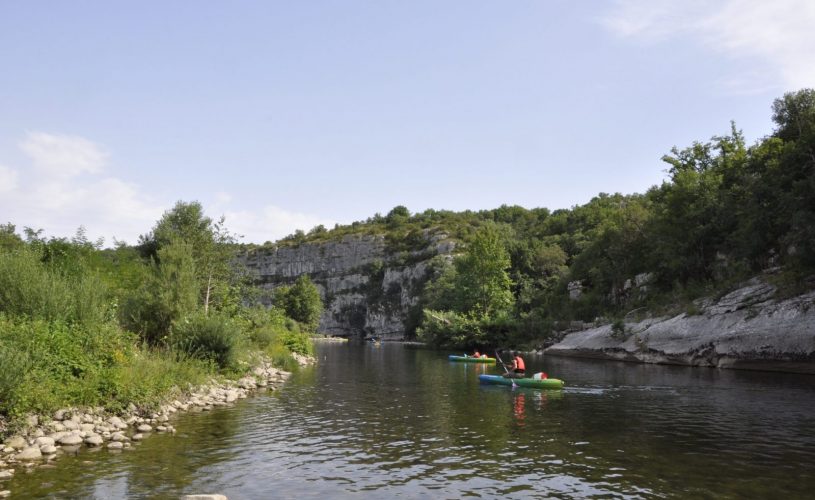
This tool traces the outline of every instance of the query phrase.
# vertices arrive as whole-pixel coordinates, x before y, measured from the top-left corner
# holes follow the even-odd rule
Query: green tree
[[[457,288],[461,294],[461,308],[463,312],[474,312],[486,316],[509,310],[514,302],[511,290],[512,282],[507,272],[511,265],[511,260],[500,231],[495,225],[489,224],[479,229],[467,247],[465,253],[455,261]]]
[[[318,326],[320,317],[323,309],[323,303],[318,289],[307,275],[300,275],[292,286],[281,286],[275,290],[275,305],[283,309],[289,317],[313,329]]]
[[[237,237],[226,229],[223,216],[217,222],[205,215],[202,205],[198,201],[188,202],[179,201],[171,210],[166,211],[150,233],[140,238],[141,246],[146,254],[154,253],[160,265],[161,259],[159,250],[173,241],[183,241],[191,246],[200,295],[200,300],[203,306],[206,315],[214,297],[219,298],[222,303],[235,293],[229,288],[237,286],[239,272],[235,267],[234,259]]]
[[[173,324],[195,311],[198,301],[198,287],[191,244],[181,241],[172,241],[158,250],[158,261],[152,264],[152,274],[140,288],[126,297],[121,312],[122,323],[128,329],[137,333],[149,344],[155,345],[165,341]]]

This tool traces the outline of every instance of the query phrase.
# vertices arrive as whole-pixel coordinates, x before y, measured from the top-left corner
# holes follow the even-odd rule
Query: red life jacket
[[[523,360],[520,356],[516,356],[514,360],[515,362],[515,370],[521,371],[525,371],[525,364]]]

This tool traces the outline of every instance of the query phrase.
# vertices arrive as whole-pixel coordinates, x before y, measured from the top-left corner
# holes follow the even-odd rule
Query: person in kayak
[[[480,358],[481,356],[480,352],[476,349],[475,349],[473,354],[470,356],[476,358]]]
[[[510,367],[510,369],[515,378],[520,378],[524,377],[525,373],[525,363],[524,361],[517,351],[512,351],[512,361]]]

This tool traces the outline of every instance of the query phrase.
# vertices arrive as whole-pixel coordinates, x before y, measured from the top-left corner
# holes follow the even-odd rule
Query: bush
[[[235,367],[242,338],[242,333],[235,323],[227,318],[217,314],[205,315],[198,313],[178,323],[173,327],[171,335],[171,346],[175,350],[196,358],[214,361],[220,368]]]
[[[28,248],[24,248],[8,252],[0,252],[0,310],[11,316],[26,316],[32,318],[77,322],[87,325],[103,322],[109,315],[105,288],[96,275],[79,273],[67,274],[54,267],[44,264],[38,251]]]
[[[0,413],[9,413],[15,406],[18,400],[19,391],[25,378],[25,374],[29,371],[29,362],[27,354],[16,349],[10,346],[0,344],[0,377]]]
[[[624,340],[628,337],[628,333],[624,321],[621,319],[616,319],[612,322],[611,329],[611,337],[617,340]]]
[[[437,347],[447,347],[468,348],[481,345],[486,341],[486,334],[481,321],[475,315],[439,311],[425,310],[421,328],[417,328],[417,336],[421,340]]]

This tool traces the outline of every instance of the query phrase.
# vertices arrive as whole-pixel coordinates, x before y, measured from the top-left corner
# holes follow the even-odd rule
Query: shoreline
[[[701,299],[697,302],[699,310],[696,314],[684,313],[673,316],[655,317],[616,325],[608,324],[567,334],[561,341],[544,350],[545,355],[590,358],[643,363],[806,374],[815,374],[815,290],[788,298],[774,299],[775,286],[755,277],[738,289],[717,300]]]
[[[154,411],[140,409],[131,404],[125,413],[118,415],[106,412],[103,408],[68,408],[58,410],[51,415],[29,415],[23,428],[6,438],[0,448],[0,498],[9,497],[12,492],[3,488],[3,483],[14,477],[19,469],[31,469],[51,463],[67,454],[75,454],[84,448],[104,448],[114,453],[131,448],[138,442],[155,433],[176,433],[171,421],[174,414],[209,411],[219,407],[229,406],[262,390],[278,390],[292,374],[271,365],[271,361],[265,359],[240,378],[224,380],[211,379],[209,383],[192,388],[171,400],[167,400]],[[292,354],[301,367],[316,363],[315,358]]]

